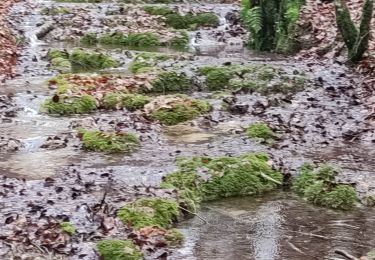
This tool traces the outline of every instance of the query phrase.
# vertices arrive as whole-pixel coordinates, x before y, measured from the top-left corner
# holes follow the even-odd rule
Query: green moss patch
[[[137,229],[149,226],[154,226],[162,228],[166,228],[170,227],[173,222],[177,219],[179,213],[178,206],[177,202],[174,200],[158,198],[142,198],[130,204],[125,206],[118,211],[118,216],[124,224],[127,224]]]
[[[42,104],[41,111],[51,114],[67,115],[76,114],[80,114],[91,113],[97,109],[97,103],[95,98],[89,95],[84,95],[76,97],[75,96],[71,97],[64,95],[56,95],[53,97],[48,99]]]
[[[159,121],[163,124],[170,125],[176,125],[176,124],[194,119],[205,113],[209,112],[212,108],[210,104],[205,101],[198,100],[192,99],[188,97],[183,95],[177,96],[162,96],[155,99],[144,107],[147,113],[154,119]]]
[[[89,44],[93,45],[98,43],[106,45],[126,46],[145,47],[156,46],[160,46],[160,39],[158,35],[154,33],[149,32],[141,33],[133,33],[125,34],[121,32],[112,32],[114,33],[109,33],[98,36],[92,33],[88,33],[84,35],[81,39],[81,43],[85,44]]]
[[[300,175],[293,181],[293,190],[298,194],[305,198],[308,201],[314,204],[332,208],[335,209],[349,210],[355,206],[358,200],[357,194],[354,188],[349,185],[336,183],[335,179],[338,173],[336,169],[331,166],[326,165],[316,169],[310,165],[304,165],[300,170]]]
[[[140,109],[142,109],[145,105],[151,101],[151,98],[147,96],[135,94],[112,93],[111,93],[109,93],[104,97],[103,104],[105,108],[116,109],[125,108],[129,110],[130,111],[134,111]]]
[[[220,157],[216,158],[204,157],[197,157],[190,159],[180,159],[179,164],[180,171],[167,175],[162,184],[163,188],[173,188],[177,190],[183,206],[192,211],[194,211],[198,208],[201,201],[208,201],[227,197],[257,195],[275,189],[282,184],[283,177],[282,174],[275,170],[268,164],[269,158],[267,154],[261,153],[252,153],[241,156],[235,157]]]
[[[233,65],[229,66],[211,66],[199,68],[200,74],[206,76],[205,84],[209,90],[214,91],[228,89],[240,89],[250,91],[255,91],[265,95],[275,93],[292,93],[300,91],[304,89],[306,79],[301,75],[289,75],[287,72],[280,68],[276,68],[268,65]]]
[[[139,138],[135,135],[131,133],[110,133],[97,130],[91,130],[81,129],[79,132],[79,136],[81,137],[84,149],[92,151],[102,152],[109,153],[130,153],[135,151],[139,147],[140,143]]]
[[[189,79],[185,73],[180,73],[172,71],[168,72],[166,72],[160,73],[157,77],[152,83],[153,89],[150,91],[159,93],[178,92],[183,92],[191,89],[192,84],[190,78]]]
[[[257,122],[259,123],[254,123],[249,126],[246,130],[246,134],[251,138],[253,139],[257,139],[263,142],[267,143],[272,141],[275,137],[275,135],[271,128],[266,124],[265,123]]]
[[[169,26],[176,29],[195,29],[199,27],[217,27],[219,24],[219,17],[214,13],[208,12],[204,13],[192,14],[181,15],[175,11],[167,7],[161,6],[147,6],[143,8],[146,12],[152,15],[159,15],[165,17],[165,23]]]
[[[50,49],[47,56],[52,65],[59,69],[68,69],[76,72],[91,71],[109,68],[119,67],[119,62],[114,59],[108,55],[102,53],[92,52],[88,52],[78,49],[73,50],[71,53],[64,51],[54,49]]]
[[[74,225],[69,222],[62,222],[60,225],[61,230],[62,230],[70,235],[74,235],[76,233],[76,229]]]
[[[110,240],[102,240],[97,243],[97,248],[100,255],[104,260],[142,260],[143,258],[143,254],[139,247],[135,245],[133,241],[129,240],[117,240],[114,239]]]
[[[157,67],[158,63],[164,61],[171,59],[174,59],[175,55],[164,54],[160,53],[148,52],[143,52],[145,53],[140,53],[136,55],[136,56],[132,62],[129,66],[129,69],[133,74],[142,73],[153,71],[155,72],[159,70]]]

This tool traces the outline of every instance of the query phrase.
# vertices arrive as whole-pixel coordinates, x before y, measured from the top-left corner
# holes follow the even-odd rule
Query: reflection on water
[[[213,202],[205,206],[199,214],[202,218],[207,219],[207,224],[197,217],[184,222],[179,226],[185,234],[186,240],[182,248],[176,249],[171,259],[220,259],[224,260],[229,259],[283,260],[320,259],[341,259],[333,252],[337,249],[344,250],[353,255],[358,256],[364,255],[375,246],[375,209],[357,209],[352,212],[339,212],[328,209],[313,206],[288,193],[281,192],[269,194],[263,197],[255,198],[234,198]]]

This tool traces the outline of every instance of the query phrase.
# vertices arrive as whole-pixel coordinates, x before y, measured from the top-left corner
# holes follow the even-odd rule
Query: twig
[[[344,257],[350,260],[357,260],[359,259],[351,255],[345,251],[343,250],[338,249],[334,251],[336,252],[335,253]]]
[[[205,219],[198,214],[188,210],[188,209],[185,208],[181,206],[178,206],[179,208],[187,212],[196,216],[200,219],[206,224],[209,224]]]
[[[287,242],[291,248],[300,253],[305,255],[305,253],[300,249],[293,244],[289,241]]]
[[[260,175],[264,178],[273,182],[279,185],[283,185],[282,184],[281,182],[274,179],[267,175],[262,172],[260,172]]]

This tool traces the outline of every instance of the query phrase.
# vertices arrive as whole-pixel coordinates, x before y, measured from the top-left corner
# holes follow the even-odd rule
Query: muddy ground
[[[138,112],[118,111],[100,111],[94,114],[68,117],[54,117],[40,112],[40,104],[54,91],[47,87],[46,80],[60,73],[49,64],[45,57],[50,47],[69,48],[81,46],[76,40],[86,32],[102,33],[113,30],[156,31],[166,41],[174,33],[141,10],[131,12],[137,7],[114,3],[58,3],[42,0],[17,3],[12,9],[9,20],[14,31],[25,38],[22,54],[19,58],[15,78],[6,82],[0,89],[0,170],[1,174],[0,203],[0,234],[0,255],[2,259],[98,259],[94,243],[103,238],[122,238],[134,235],[134,231],[123,225],[116,217],[116,210],[128,202],[142,196],[175,197],[174,191],[158,189],[162,177],[176,169],[175,159],[179,156],[206,155],[210,156],[237,155],[253,151],[266,151],[272,155],[273,164],[286,175],[294,175],[303,162],[330,163],[340,166],[339,182],[353,184],[363,203],[348,216],[309,205],[290,194],[271,195],[248,202],[252,199],[233,199],[205,206],[200,214],[211,222],[225,223],[234,229],[224,229],[222,225],[202,223],[196,218],[180,224],[187,240],[178,248],[155,247],[154,241],[145,242],[146,259],[155,259],[339,259],[334,254],[335,249],[344,249],[356,256],[363,255],[375,247],[374,232],[370,227],[374,221],[374,210],[368,206],[370,197],[375,195],[375,138],[374,111],[369,102],[368,85],[363,85],[364,77],[341,63],[305,62],[278,55],[254,53],[246,49],[244,42],[248,36],[244,29],[228,17],[238,17],[239,6],[235,4],[172,4],[181,11],[214,11],[220,18],[220,26],[191,31],[189,49],[183,52],[165,47],[151,50],[181,55],[186,58],[158,64],[164,70],[181,70],[193,76],[195,68],[207,65],[236,64],[267,64],[284,69],[289,73],[304,73],[308,81],[306,88],[298,93],[273,94],[265,96],[255,93],[213,93],[194,91],[191,96],[209,101],[214,107],[212,112],[196,120],[171,127],[167,127],[151,121]],[[141,139],[141,148],[132,155],[107,155],[83,151],[76,130],[81,126],[106,130],[123,130],[137,133]],[[249,123],[263,121],[278,133],[278,141],[271,145],[264,145],[247,138],[244,132]],[[126,74],[132,57],[142,49],[105,48],[106,52],[121,60],[123,65],[114,72]],[[77,227],[77,236],[67,236],[57,227],[60,221],[69,221]],[[69,9],[69,13],[50,15],[41,11],[56,7]],[[233,100],[231,112],[222,108],[223,99]],[[197,77],[195,84],[199,86],[203,82]],[[122,24],[123,19],[131,24]]]

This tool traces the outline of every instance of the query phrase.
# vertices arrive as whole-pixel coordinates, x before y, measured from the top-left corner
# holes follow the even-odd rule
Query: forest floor
[[[2,83],[0,90],[0,224],[0,259],[99,259],[96,243],[103,238],[132,239],[141,247],[147,259],[254,259],[321,259],[338,259],[335,250],[341,249],[359,257],[375,247],[375,213],[372,205],[375,197],[375,123],[375,85],[373,68],[374,37],[371,42],[369,56],[356,69],[345,65],[345,49],[335,30],[333,5],[310,0],[301,19],[301,24],[309,24],[312,33],[305,39],[314,43],[313,47],[292,57],[249,51],[244,45],[249,33],[238,23],[240,6],[236,3],[176,3],[167,5],[181,13],[214,12],[219,19],[219,25],[190,28],[188,49],[173,49],[168,45],[180,32],[170,28],[161,17],[147,14],[143,4],[51,2],[52,1],[26,1],[15,3],[9,11],[10,2],[0,3],[0,27],[13,29],[0,30],[0,48],[7,56],[0,56],[0,74],[14,77]],[[160,188],[160,183],[166,175],[177,170],[176,158],[198,156],[238,156],[250,152],[265,152],[271,155],[269,165],[283,173],[285,177],[296,175],[301,165],[306,162],[334,164],[341,168],[337,181],[354,186],[362,203],[352,211],[344,213],[313,206],[289,192],[283,191],[253,198],[235,198],[204,205],[198,217],[178,223],[177,227],[184,232],[185,241],[177,247],[169,247],[160,234],[146,234],[120,222],[116,212],[125,204],[144,197],[177,198],[174,190]],[[150,87],[160,72],[176,72],[179,78],[188,77],[192,89],[180,91],[192,98],[210,103],[211,111],[190,121],[170,127],[153,119],[149,111],[160,105],[168,109],[170,96],[160,93],[149,95],[153,105],[135,111],[113,107],[109,109],[103,105],[105,92],[114,89]],[[69,52],[78,47],[89,52],[101,52],[120,62],[117,68],[90,71],[83,74],[67,74],[68,83],[86,87],[83,91],[68,90],[69,99],[89,93],[101,107],[92,113],[63,116],[50,115],[41,109],[45,101],[51,98],[58,102],[63,95],[58,91],[60,72],[70,72],[71,66],[56,67],[47,56],[51,48]],[[259,91],[211,90],[200,69],[209,66],[267,68],[272,75],[259,80],[271,87]],[[117,133],[130,132],[140,137],[140,147],[131,154],[110,154],[86,151],[82,143],[81,128]],[[88,46],[79,42],[88,31],[99,36],[112,31],[156,33],[163,47],[131,48],[98,44]],[[254,122],[265,122],[277,135],[272,144],[250,139],[246,134],[247,127]],[[141,55],[165,55],[161,60],[151,60],[152,68],[144,74],[130,72],[131,68]],[[60,222],[71,222],[77,229],[73,237],[60,228]],[[16,67],[9,66],[15,62],[17,52],[16,39],[24,39]],[[232,80],[233,84],[246,78],[246,71]],[[303,84],[295,84],[297,78],[303,78]],[[114,78],[104,75],[121,75]],[[352,1],[354,7],[360,1]],[[8,15],[4,21],[5,9]]]

